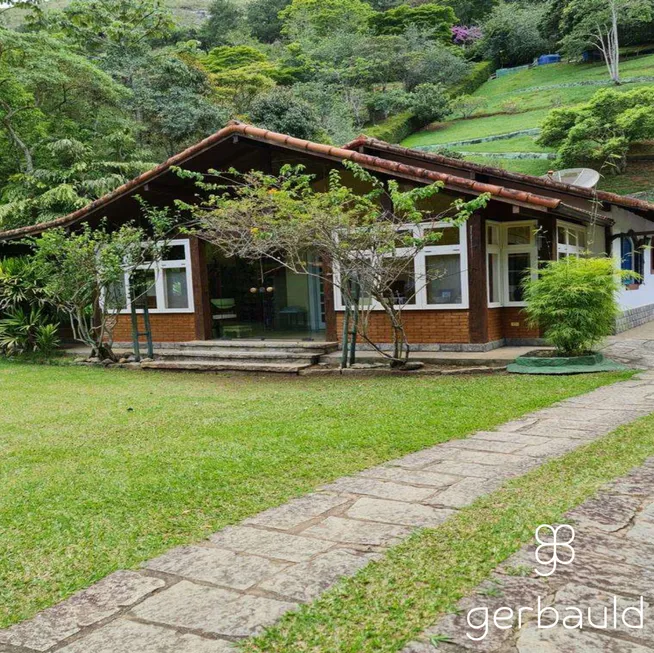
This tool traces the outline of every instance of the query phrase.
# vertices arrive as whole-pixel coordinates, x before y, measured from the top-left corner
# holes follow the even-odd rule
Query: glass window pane
[[[445,228],[428,228],[424,230],[425,237],[431,234],[441,234],[440,237],[434,235],[434,239],[429,245],[442,246],[460,245],[460,229],[457,227],[447,227]]]
[[[577,247],[577,232],[574,230],[568,230],[568,244],[573,247]]]
[[[462,304],[462,286],[460,254],[433,256],[426,256],[427,292],[427,303],[432,304]]]
[[[166,307],[170,309],[185,309],[189,307],[189,303],[187,279],[187,272],[185,268],[166,268],[164,271],[164,282]]]
[[[488,253],[488,289],[489,301],[492,303],[500,303],[499,278],[499,261],[500,263],[499,255],[495,253]]]
[[[111,310],[123,310],[127,308],[126,295],[126,290],[124,281],[119,281],[108,287],[106,291],[106,305]]]
[[[585,249],[586,247],[586,234],[585,230],[580,230],[578,233],[578,246],[581,248]]]
[[[508,245],[529,245],[532,241],[532,227],[527,225],[528,226],[515,226],[507,228],[507,241]]]
[[[508,279],[509,301],[514,302],[519,302],[523,301],[523,290],[521,284],[522,280],[528,273],[531,266],[531,256],[527,253],[509,253],[508,258]]]
[[[143,308],[147,300],[148,309],[157,309],[157,304],[155,280],[155,271],[151,269],[146,270],[137,270],[133,273],[131,282],[135,308]]]
[[[566,243],[566,230],[564,227],[560,226],[558,228],[558,244],[562,244],[565,245]]]
[[[166,248],[163,253],[162,260],[166,261],[185,260],[186,256],[185,249],[185,245],[174,245]]]
[[[414,265],[414,260],[410,259],[395,257],[389,257],[384,259],[384,265],[387,269],[388,275],[385,280],[395,300],[396,305],[416,304],[416,295]]]

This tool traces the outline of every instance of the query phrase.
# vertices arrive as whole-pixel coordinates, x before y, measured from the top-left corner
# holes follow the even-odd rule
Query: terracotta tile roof
[[[342,147],[357,150],[362,147],[369,147],[416,159],[438,163],[463,170],[504,178],[509,181],[524,183],[550,190],[556,190],[587,199],[608,203],[630,209],[654,213],[654,203],[600,190],[587,189],[544,178],[508,171],[503,169],[448,157],[436,153],[422,151],[404,147],[362,135]]]
[[[128,194],[165,173],[172,167],[180,165],[224,140],[236,135],[281,146],[298,151],[303,151],[339,161],[351,160],[368,169],[413,179],[442,182],[447,189],[475,195],[486,193],[499,200],[543,210],[555,210],[562,206],[573,212],[578,210],[564,205],[560,199],[491,184],[483,183],[470,179],[401,163],[387,159],[358,152],[356,148],[361,145],[373,143],[371,139],[358,139],[344,148],[311,142],[232,120],[226,127],[170,158],[153,169],[149,170],[75,212],[49,222],[0,232],[0,240],[10,240],[39,233],[48,228],[69,226],[78,222],[95,211]],[[374,141],[376,147],[381,144],[396,148],[380,141]]]

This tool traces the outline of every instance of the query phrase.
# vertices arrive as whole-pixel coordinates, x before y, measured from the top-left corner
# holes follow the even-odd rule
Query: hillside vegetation
[[[544,175],[553,167],[554,150],[537,143],[538,134],[518,135],[512,138],[474,143],[457,144],[461,141],[480,139],[525,130],[538,129],[551,109],[573,106],[586,102],[601,89],[612,86],[604,63],[584,64],[561,63],[535,67],[487,81],[473,94],[484,101],[471,117],[433,124],[411,135],[401,143],[408,147],[417,147],[433,150],[443,147],[464,153],[469,160],[527,174]],[[624,176],[603,178],[600,187],[622,193],[649,191],[654,188],[653,166],[651,161],[631,161]],[[624,61],[621,66],[624,84],[616,89],[622,92],[644,87],[654,87],[654,54]],[[552,154],[552,159],[534,158],[511,158],[519,154]],[[654,153],[654,146],[640,148],[639,155]],[[500,157],[503,152],[511,156]]]

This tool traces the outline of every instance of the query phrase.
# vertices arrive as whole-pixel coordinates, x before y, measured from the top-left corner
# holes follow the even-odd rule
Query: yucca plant
[[[0,350],[8,355],[13,355],[27,352],[40,351],[47,355],[51,354],[59,342],[57,334],[58,324],[48,323],[47,318],[40,308],[33,307],[28,311],[18,307],[9,312],[6,317],[0,320]]]
[[[58,333],[59,325],[55,324],[45,324],[36,328],[34,346],[34,350],[44,356],[49,357],[53,355],[55,351],[59,346],[61,342]]]
[[[526,278],[523,285],[530,325],[539,327],[547,341],[555,347],[559,355],[576,356],[591,352],[606,337],[612,334],[619,311],[617,299],[621,279],[627,274],[616,268],[612,259],[601,257],[572,257],[550,262],[539,270],[536,278]],[[629,277],[633,279],[634,273],[628,272]]]

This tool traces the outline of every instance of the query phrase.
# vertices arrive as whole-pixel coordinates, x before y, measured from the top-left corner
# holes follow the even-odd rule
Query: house
[[[341,148],[310,142],[234,121],[216,133],[74,213],[50,222],[0,233],[3,254],[10,252],[22,238],[56,226],[72,229],[85,222],[93,226],[105,217],[113,224],[139,218],[137,195],[158,206],[170,205],[175,199],[194,200],[194,186],[173,171],[175,166],[209,175],[207,171],[226,169],[275,171],[285,164],[302,164],[320,180],[345,160],[353,161],[385,180],[396,179],[406,187],[441,181],[444,188],[437,198],[443,207],[457,198],[470,198],[486,192],[491,196],[488,205],[459,228],[448,228],[438,244],[425,248],[414,260],[414,272],[398,282],[409,287],[420,272],[435,268],[447,271],[420,289],[403,311],[407,334],[413,348],[485,351],[507,344],[534,344],[540,334],[526,323],[520,280],[540,262],[560,258],[588,249],[598,254],[612,254],[623,268],[638,272],[643,279],[625,284],[619,298],[623,311],[617,331],[654,319],[654,258],[648,245],[654,234],[654,203],[583,188],[418,151],[362,137]],[[164,260],[142,273],[151,289],[138,301],[148,303],[154,342],[183,342],[223,337],[235,339],[338,339],[343,311],[339,291],[315,277],[295,274],[269,261],[252,262],[226,258],[198,237],[185,235],[173,240]],[[129,295],[127,291],[115,331],[115,341],[131,341]],[[378,343],[390,342],[390,332],[384,315],[378,312],[372,320],[371,335]],[[317,269],[330,263],[316,259],[312,263]]]

